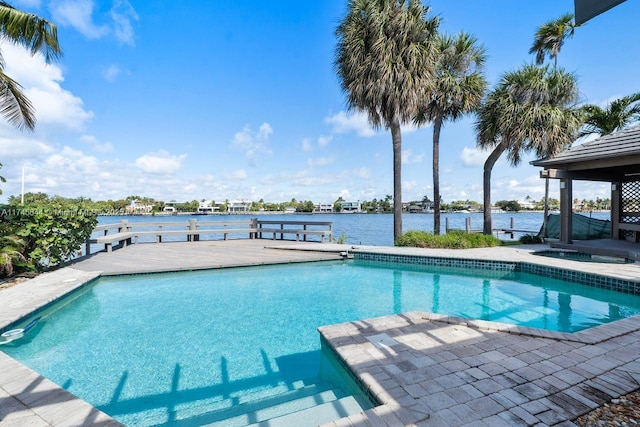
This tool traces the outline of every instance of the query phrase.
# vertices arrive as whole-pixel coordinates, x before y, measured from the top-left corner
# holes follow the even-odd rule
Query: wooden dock
[[[345,245],[296,242],[279,240],[271,241],[256,239],[235,239],[230,241],[169,242],[161,244],[148,244],[132,245],[109,253],[103,251],[75,260],[71,267],[77,270],[99,272],[103,275],[136,274],[141,273],[197,270],[226,267],[249,266],[342,259],[340,252],[345,250]],[[308,247],[308,250],[299,250],[301,245]],[[298,250],[286,250],[294,245]]]
[[[248,220],[236,221],[198,221],[192,218],[185,222],[130,222],[124,219],[117,223],[97,226],[93,231],[91,237],[85,242],[85,254],[92,254],[91,245],[104,245],[104,249],[108,252],[112,251],[115,244],[119,247],[125,247],[132,244],[137,244],[145,239],[159,243],[163,242],[165,237],[178,236],[184,236],[187,242],[196,242],[202,239],[214,240],[214,236],[221,236],[223,241],[234,235],[237,238],[283,240],[290,237],[290,240],[302,241],[315,240],[323,243],[332,241],[333,235],[333,226],[331,222],[306,221],[259,220],[255,217]]]
[[[491,232],[497,236],[501,234],[509,234],[511,239],[513,239],[515,233],[519,233],[537,235],[539,232],[539,230],[530,230],[517,228],[515,225],[515,218],[511,217],[510,220],[510,227],[506,228],[494,228]],[[483,228],[475,229],[473,228],[471,222],[471,217],[466,217],[465,220],[465,227],[464,231],[468,233],[483,233]],[[457,229],[450,228],[449,218],[445,218],[445,231],[448,233]]]

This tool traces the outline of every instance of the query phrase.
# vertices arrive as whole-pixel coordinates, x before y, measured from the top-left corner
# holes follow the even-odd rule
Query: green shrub
[[[490,247],[497,246],[501,244],[500,240],[493,236],[476,233],[467,233],[463,231],[452,231],[446,234],[437,236],[428,232],[411,230],[401,236],[396,242],[396,246],[401,246],[425,248],[471,249],[469,248]]]
[[[332,242],[334,243],[341,244],[345,244],[347,239],[344,233],[345,232],[342,232],[339,238],[336,239],[332,237]]]
[[[22,270],[28,270],[33,269],[42,270],[59,265],[73,258],[90,235],[97,223],[97,215],[93,212],[83,208],[81,204],[58,202],[47,202],[24,206],[1,207],[0,215],[4,224],[0,231],[0,237],[5,242],[11,241],[15,243],[11,245],[13,249],[4,259],[2,270],[6,273],[12,271],[13,267],[7,267],[7,263],[11,262]],[[19,251],[22,256],[18,256],[15,251]]]
[[[539,236],[530,234],[527,234],[520,237],[519,240],[522,244],[536,244],[543,243],[543,239]]]

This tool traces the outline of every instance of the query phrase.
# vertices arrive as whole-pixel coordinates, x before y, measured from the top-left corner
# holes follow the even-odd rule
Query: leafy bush
[[[12,235],[4,236],[0,235],[0,278],[4,275],[11,276],[15,269],[20,270],[28,269],[27,265],[27,261],[23,254],[24,246],[24,242],[18,236]]]
[[[539,236],[530,234],[527,234],[520,237],[519,240],[522,244],[536,244],[543,243],[543,239]]]
[[[401,236],[396,242],[396,246],[401,246],[425,248],[438,248],[461,249],[465,249],[497,246],[501,244],[500,240],[493,236],[476,233],[467,233],[463,231],[452,231],[444,235],[434,235],[428,232],[411,230]]]
[[[0,207],[0,216],[3,222],[3,226],[0,230],[0,237],[4,243],[12,242],[10,248],[4,256],[0,269],[9,275],[16,266],[23,270],[44,270],[50,267],[58,265],[73,258],[90,235],[93,229],[97,224],[97,215],[91,211],[84,209],[81,204],[73,204],[61,202],[50,202],[18,207]],[[6,267],[10,261],[14,266]],[[21,253],[19,257],[16,252]]]
[[[345,232],[341,233],[340,237],[336,239],[334,238],[332,238],[333,243],[341,244],[345,244],[347,239],[344,233]]]

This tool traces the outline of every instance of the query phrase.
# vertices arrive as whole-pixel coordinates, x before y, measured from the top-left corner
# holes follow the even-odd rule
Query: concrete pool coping
[[[606,401],[640,388],[640,315],[573,334],[563,334],[490,322],[474,321],[427,313],[405,313],[320,328],[321,339],[325,340],[370,395],[382,404],[378,407],[329,424],[333,426],[354,425],[526,425],[530,423],[573,425],[572,420]],[[22,284],[0,291],[3,309],[0,313],[0,331],[30,313],[101,275],[128,274],[339,259],[340,253],[357,251],[433,257],[525,262],[636,281],[640,278],[640,265],[589,263],[534,256],[531,252],[549,247],[545,245],[518,246],[462,250],[444,250],[265,241],[236,240],[223,242],[143,244],[89,257],[63,269],[41,275]],[[63,421],[68,425],[120,425],[116,421],[0,352],[0,425],[56,425]]]

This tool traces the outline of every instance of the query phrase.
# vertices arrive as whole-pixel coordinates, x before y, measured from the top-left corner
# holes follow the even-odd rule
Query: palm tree
[[[479,106],[486,90],[487,84],[484,74],[484,65],[486,58],[486,52],[484,48],[479,46],[476,38],[466,33],[461,33],[454,37],[440,34],[437,41],[438,57],[436,68],[435,87],[420,107],[414,122],[420,125],[429,122],[433,122],[433,186],[434,234],[440,234],[441,225],[440,216],[439,151],[440,132],[445,121],[456,121]]]
[[[536,63],[539,65],[543,64],[547,55],[554,60],[554,67],[557,67],[557,57],[564,43],[565,39],[574,35],[576,26],[574,22],[574,17],[572,13],[567,13],[556,19],[545,23],[539,27],[535,35],[534,42],[529,51],[530,54],[536,54]]]
[[[553,156],[573,142],[581,124],[579,112],[575,105],[578,101],[578,89],[575,75],[559,69],[549,70],[548,66],[525,65],[522,69],[506,73],[490,94],[478,112],[478,119],[475,125],[479,148],[493,148],[484,165],[483,187],[484,193],[484,216],[483,233],[492,234],[490,184],[492,168],[500,156],[506,151],[508,161],[514,166],[519,164],[524,153],[532,151],[539,157]]]
[[[573,37],[576,27],[573,14],[567,13],[554,20],[548,21],[539,27],[534,37],[534,42],[529,51],[530,54],[536,53],[536,63],[539,65],[543,64],[547,55],[554,60],[554,68],[557,68],[557,58],[566,38]],[[549,178],[545,177],[545,184],[544,206],[543,223],[543,232],[546,236],[548,218],[549,192]]]
[[[334,64],[347,100],[348,109],[366,112],[370,123],[376,129],[382,127],[390,130],[393,144],[394,184],[394,240],[402,235],[401,149],[402,142],[400,124],[409,122],[416,114],[419,103],[432,88],[435,59],[435,39],[439,22],[438,18],[428,18],[429,9],[418,0],[349,0],[348,12],[336,30],[338,40]]]
[[[607,135],[640,121],[640,92],[631,95],[616,99],[607,105],[604,109],[596,105],[591,104],[581,107],[581,111],[585,120],[585,124],[580,133],[580,137],[592,134]]]
[[[57,59],[61,56],[62,52],[58,43],[56,26],[50,22],[35,15],[17,10],[4,1],[0,1],[0,35],[9,40],[29,50],[32,54],[41,53],[47,63]],[[0,52],[0,113],[13,125],[22,130],[26,129],[33,130],[36,122],[34,108],[30,101],[22,92],[22,87],[14,80],[4,73],[4,61]]]

